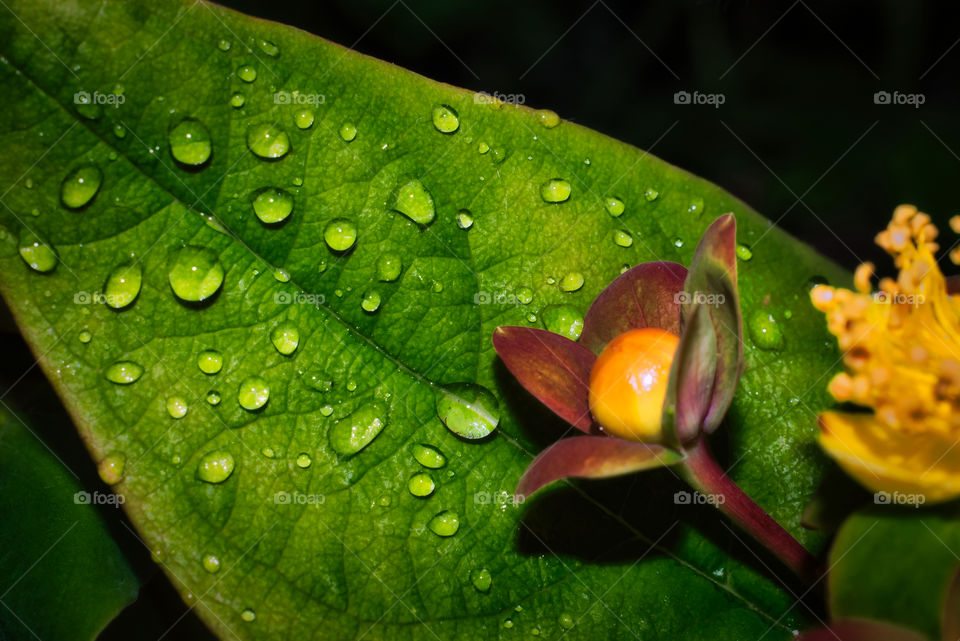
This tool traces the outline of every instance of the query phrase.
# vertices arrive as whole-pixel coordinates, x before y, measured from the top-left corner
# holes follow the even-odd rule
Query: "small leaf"
[[[680,445],[696,439],[701,433],[703,422],[710,406],[717,367],[716,339],[707,308],[703,305],[695,304],[674,357],[663,415],[664,432]]]
[[[615,337],[631,329],[647,327],[656,327],[680,335],[681,320],[677,294],[681,291],[687,272],[686,268],[676,263],[664,261],[658,261],[640,264],[625,272],[608,285],[594,301],[585,318],[580,343],[598,354]]]
[[[590,433],[593,423],[588,405],[589,379],[595,356],[581,345],[557,334],[540,329],[508,326],[497,328],[493,336],[493,344],[503,362],[524,388],[564,420],[584,432]]]
[[[809,631],[797,637],[797,641],[928,641],[924,636],[908,629],[877,621],[851,619],[834,622],[827,627]]]

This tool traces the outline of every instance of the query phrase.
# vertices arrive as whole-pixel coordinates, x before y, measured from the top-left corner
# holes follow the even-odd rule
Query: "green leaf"
[[[689,265],[697,240],[717,214],[734,212],[741,241],[753,245],[753,259],[740,268],[741,304],[782,317],[782,349],[762,352],[747,340],[744,375],[716,448],[743,489],[814,550],[823,539],[800,528],[800,516],[824,464],[814,443],[815,411],[826,404],[823,373],[835,363],[821,315],[808,306],[805,284],[814,274],[841,281],[845,274],[725,192],[629,145],[521,107],[494,104],[286,27],[247,18],[203,2],[120,2],[12,2],[0,15],[1,176],[11,185],[0,209],[0,290],[96,459],[124,455],[123,478],[114,486],[144,540],[205,622],[225,638],[282,638],[322,633],[329,638],[472,638],[533,632],[572,639],[693,638],[708,628],[715,639],[738,638],[739,631],[773,628],[767,639],[785,639],[808,622],[792,596],[722,523],[712,507],[676,506],[672,494],[683,487],[669,471],[564,485],[518,506],[503,502],[533,457],[560,434],[552,416],[505,374],[490,343],[497,325],[524,325],[550,303],[586,308],[624,266],[661,258]],[[483,385],[499,402],[499,429],[486,439],[469,443],[450,432],[434,411],[440,385]],[[116,298],[97,295],[116,268],[140,265],[142,287],[131,304],[114,309],[132,295],[125,280]],[[103,179],[93,198],[68,182],[69,209],[60,204],[63,178],[82,167],[96,167]],[[260,219],[252,203],[271,186],[294,198],[289,216],[273,199]],[[446,466],[427,470],[413,456],[423,442],[442,451]],[[483,422],[497,414],[481,390],[441,397],[470,398]],[[411,495],[408,480],[417,471],[430,474],[436,487],[428,497]],[[200,371],[198,356],[211,348],[223,357],[218,373]],[[172,150],[168,135],[186,119],[200,146],[188,145],[179,127]],[[55,269],[38,273],[17,254],[22,233],[27,257],[41,269],[57,254]],[[470,576],[486,568],[493,580],[489,591],[476,590]],[[607,213],[603,198],[615,196],[626,205],[619,218]],[[106,105],[74,103],[82,90]],[[207,555],[221,562],[216,574],[203,569]]]
[[[23,422],[3,406],[0,410],[0,521],[0,576],[4,577],[0,589],[0,637],[7,639],[65,639],[92,640],[119,612],[136,598],[138,581],[98,514],[94,503],[101,500],[102,509],[116,509],[116,497],[102,491],[85,491],[75,477]]]

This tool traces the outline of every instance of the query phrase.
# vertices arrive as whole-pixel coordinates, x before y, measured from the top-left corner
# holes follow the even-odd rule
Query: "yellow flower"
[[[819,285],[810,292],[814,306],[826,314],[829,331],[837,337],[846,369],[829,383],[829,391],[839,402],[849,402],[872,409],[873,413],[827,412],[820,415],[821,445],[856,480],[875,491],[923,495],[927,502],[948,500],[960,495],[960,296],[948,294],[947,282],[936,261],[938,231],[927,214],[908,204],[897,208],[887,229],[876,236],[876,243],[893,256],[899,277],[881,279],[878,292],[870,291],[874,265],[865,262],[855,271],[855,291]],[[949,221],[954,231],[960,233],[960,216]],[[952,262],[960,264],[960,248],[950,253]]]

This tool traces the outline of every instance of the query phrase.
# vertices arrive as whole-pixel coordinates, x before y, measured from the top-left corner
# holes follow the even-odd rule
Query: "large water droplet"
[[[234,470],[235,464],[233,456],[228,452],[224,450],[214,450],[206,454],[200,459],[197,469],[197,477],[202,481],[209,483],[221,483],[228,479]]]
[[[549,305],[541,311],[541,317],[547,330],[561,335],[575,341],[579,338],[583,329],[584,319],[583,315],[574,307],[567,305]]]
[[[352,248],[357,239],[358,231],[356,224],[351,220],[343,218],[334,218],[324,227],[324,239],[327,245],[331,250],[339,252],[344,252]]]
[[[290,143],[287,134],[277,126],[267,123],[250,126],[247,132],[246,141],[250,151],[261,158],[274,159],[280,158],[287,154],[290,149]]]
[[[540,194],[543,200],[550,203],[559,203],[568,200],[571,194],[571,186],[569,182],[563,179],[558,178],[554,178],[543,183],[540,187]]]
[[[190,166],[198,166],[204,164],[210,157],[212,149],[212,140],[208,130],[200,121],[190,118],[183,120],[170,130],[168,137],[171,155],[179,163]]]
[[[183,301],[192,302],[200,302],[205,300],[216,293],[222,284],[224,276],[224,271],[216,253],[211,249],[192,245],[188,245],[178,250],[171,261],[168,276],[168,281],[175,295]]]
[[[560,119],[557,113],[551,110],[546,109],[536,110],[535,115],[538,121],[546,128],[552,128],[560,124]]]
[[[258,191],[252,203],[255,214],[261,222],[268,224],[276,224],[286,219],[292,212],[294,205],[293,196],[288,192],[278,187],[267,187]]]
[[[279,353],[286,355],[292,355],[296,350],[299,343],[299,329],[291,322],[283,322],[272,329],[270,337],[272,342]]]
[[[445,537],[453,536],[458,531],[460,524],[459,518],[457,513],[451,510],[446,510],[437,514],[429,521],[428,526],[431,531],[438,536]]]
[[[244,65],[237,70],[237,75],[243,82],[251,83],[255,81],[257,77],[257,73],[256,69],[249,65]]]
[[[381,303],[381,295],[377,292],[372,290],[365,293],[361,302],[361,307],[365,312],[372,313],[376,312],[378,310]]]
[[[480,385],[465,383],[440,388],[436,393],[436,411],[442,422],[454,433],[466,439],[478,439],[486,437],[496,429],[499,423],[499,406],[497,400],[490,391]]]
[[[476,590],[483,593],[487,593],[491,589],[492,583],[492,577],[490,572],[485,568],[472,570],[470,574],[470,580]]]
[[[443,467],[446,463],[446,458],[438,449],[433,446],[428,444],[421,443],[413,446],[413,455],[416,461],[425,467],[432,469],[438,469]]]
[[[26,264],[32,269],[38,272],[43,273],[50,272],[56,267],[58,260],[57,255],[52,246],[41,239],[31,231],[24,229],[20,235],[18,248],[19,254]]]
[[[125,385],[131,384],[140,378],[144,370],[139,364],[131,361],[119,361],[109,365],[105,371],[105,376],[107,380],[116,384]]]
[[[349,415],[337,421],[329,430],[329,440],[332,449],[339,454],[347,456],[355,454],[370,444],[382,430],[385,424],[384,418],[386,411],[385,407],[378,401],[358,409]]]
[[[254,411],[263,407],[269,399],[270,390],[263,378],[259,376],[252,376],[245,379],[240,385],[238,391],[238,403],[245,409],[249,411]]]
[[[102,172],[96,166],[86,165],[77,168],[67,174],[62,183],[60,195],[62,204],[71,209],[80,209],[89,203],[97,193],[102,183]]]
[[[429,496],[434,492],[436,485],[432,478],[428,473],[423,472],[419,472],[412,475],[408,481],[408,491],[414,496],[423,498]]]
[[[780,348],[783,343],[783,337],[781,329],[773,314],[766,310],[761,309],[756,311],[750,318],[748,325],[753,341],[759,348],[766,350],[771,350]]]
[[[141,290],[142,276],[142,270],[139,264],[134,262],[116,267],[109,275],[104,287],[104,295],[107,305],[115,309],[121,309],[133,303]]]
[[[432,116],[433,125],[440,133],[450,134],[455,132],[459,127],[459,118],[457,113],[453,108],[446,105],[438,105],[433,109]]]
[[[98,474],[101,479],[109,485],[113,485],[123,480],[126,461],[126,456],[121,453],[110,453],[98,463]]]
[[[166,408],[168,413],[172,418],[177,419],[183,418],[187,414],[188,408],[186,400],[179,396],[168,397],[166,404]]]
[[[339,130],[339,134],[342,140],[346,142],[351,142],[356,138],[357,134],[357,127],[350,123],[344,123]]]
[[[524,305],[529,304],[533,299],[533,291],[528,287],[521,287],[517,292],[517,301]]]
[[[295,124],[298,128],[303,130],[308,129],[315,123],[315,115],[313,111],[309,109],[302,109],[295,114],[294,119]]]
[[[197,364],[199,369],[206,374],[215,374],[222,370],[223,362],[223,357],[218,351],[212,350],[203,350],[198,356]]]
[[[561,291],[568,292],[573,292],[582,288],[585,281],[581,272],[570,272],[565,275],[561,279],[558,286]]]
[[[435,208],[433,198],[420,181],[412,177],[398,188],[394,209],[409,218],[416,223],[423,226],[429,225],[435,217]]]
[[[400,275],[402,271],[402,257],[398,254],[394,252],[388,252],[383,254],[378,258],[377,265],[377,275],[379,280],[385,282],[391,282],[396,280]]]
[[[456,221],[459,228],[466,230],[471,228],[474,222],[473,218],[469,210],[463,209],[458,212],[456,216]]]
[[[625,209],[625,205],[623,201],[615,197],[608,197],[604,199],[604,207],[611,216],[618,217],[624,213]]]

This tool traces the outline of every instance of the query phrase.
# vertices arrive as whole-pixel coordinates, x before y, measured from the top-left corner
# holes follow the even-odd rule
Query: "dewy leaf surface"
[[[734,212],[741,242],[753,245],[753,259],[739,267],[744,314],[767,309],[782,325],[782,349],[762,352],[746,338],[744,377],[715,449],[748,493],[812,548],[822,541],[800,529],[800,514],[821,473],[813,413],[825,404],[824,373],[836,361],[820,317],[807,303],[805,283],[815,275],[841,281],[845,275],[725,192],[634,148],[564,121],[557,126],[526,108],[496,105],[286,27],[247,18],[203,2],[51,2],[11,2],[0,13],[3,206],[0,210],[0,291],[97,460],[120,452],[127,458],[122,478],[115,486],[141,535],[200,616],[224,638],[457,639],[540,635],[573,639],[737,639],[750,635],[782,640],[808,623],[791,596],[721,523],[713,508],[675,504],[673,493],[682,487],[669,472],[562,486],[515,507],[508,496],[533,456],[564,430],[511,379],[495,356],[490,337],[498,325],[535,324],[546,305],[569,304],[582,312],[624,266],[657,259],[688,264],[701,232],[721,213]],[[451,434],[434,411],[438,385],[481,384],[499,400],[499,430],[473,443]],[[106,303],[130,300],[125,281],[116,299],[101,295],[112,271],[133,261],[142,268],[142,285],[134,302],[117,310]],[[38,243],[28,232],[52,244],[59,258],[53,271],[35,272],[17,253],[18,244]],[[60,189],[67,174],[92,166],[102,182],[89,201],[89,182]],[[422,442],[440,449],[447,464],[427,469],[413,457]],[[407,482],[417,471],[430,474],[436,487],[428,497],[412,495]],[[220,352],[223,369],[209,374],[197,365],[204,349]],[[185,244],[199,265],[201,272],[185,272],[174,261]],[[49,251],[27,247],[26,256],[40,269],[51,266]],[[255,202],[266,188],[283,188],[294,200],[289,213],[281,196]],[[603,208],[606,195],[623,200],[626,212],[615,218]],[[485,569],[493,579],[487,592],[474,588],[471,575]],[[176,288],[197,303],[177,300],[167,277],[175,264]],[[634,237],[630,248],[613,241],[618,229]],[[208,554],[221,561],[218,573],[203,569]],[[106,104],[85,106],[81,91]]]

